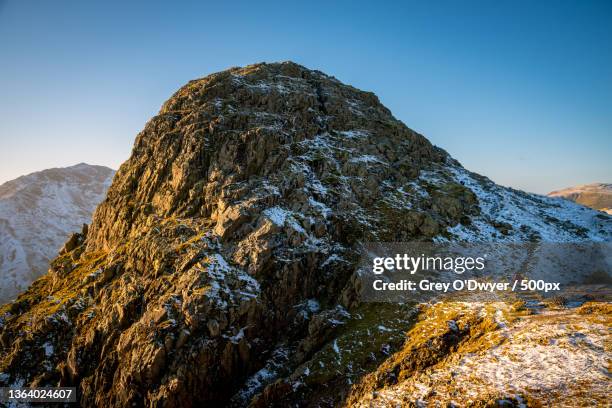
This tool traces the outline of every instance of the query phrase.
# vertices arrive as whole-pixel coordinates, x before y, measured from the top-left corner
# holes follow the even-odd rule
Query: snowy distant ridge
[[[54,168],[26,175],[0,185],[0,304],[8,301],[14,297],[48,269],[48,262],[57,252],[71,232],[79,231],[83,223],[89,223],[94,209],[104,197],[115,172],[109,168],[82,163],[66,168]]]

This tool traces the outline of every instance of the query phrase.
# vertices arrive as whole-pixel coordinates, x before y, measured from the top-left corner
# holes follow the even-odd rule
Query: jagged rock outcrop
[[[82,224],[90,222],[94,209],[103,199],[111,183],[114,171],[106,167],[82,163],[71,167],[50,169],[30,174],[5,183],[0,186],[0,305],[13,299],[49,268],[49,261],[56,256],[60,248],[70,234],[81,229]]]
[[[51,271],[11,304],[0,310],[0,384],[49,384],[78,385],[82,406],[330,406],[342,404],[354,382],[373,370],[403,344],[404,332],[414,323],[416,311],[411,307],[359,305],[351,279],[361,243],[368,241],[525,239],[610,240],[612,228],[608,217],[575,205],[502,188],[464,169],[446,153],[394,118],[372,93],[360,91],[322,73],[288,62],[235,68],[188,83],[171,97],[137,137],[130,159],[120,167],[106,198],[96,211],[91,225],[53,263]]]

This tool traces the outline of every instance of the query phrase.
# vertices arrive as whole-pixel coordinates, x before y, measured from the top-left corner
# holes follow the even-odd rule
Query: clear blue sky
[[[197,2],[0,0],[0,183],[35,170],[84,162],[116,167],[128,157],[137,132],[175,90],[188,80],[233,66],[263,61],[291,60],[321,70],[359,88],[375,92],[394,115],[460,160],[467,168],[488,176],[498,183],[540,193],[575,184],[594,182],[612,182],[612,1],[539,1],[339,2],[323,1],[278,2],[202,1]]]

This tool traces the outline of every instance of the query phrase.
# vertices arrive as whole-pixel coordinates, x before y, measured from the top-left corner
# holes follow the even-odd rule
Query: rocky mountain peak
[[[52,269],[16,300],[0,310],[0,384],[77,385],[82,406],[334,406],[346,399],[352,384],[373,370],[399,346],[417,311],[411,307],[359,305],[353,276],[361,244],[367,241],[532,240],[565,241],[611,239],[610,217],[570,203],[507,189],[462,168],[454,159],[394,118],[372,93],[360,91],[322,73],[288,62],[235,68],[192,81],[175,93],[137,137],[131,157],[119,169],[107,196],[96,211],[91,227],[72,238],[52,264]]]
[[[326,211],[338,217],[346,216],[354,228],[374,231],[363,208],[373,206],[381,195],[415,179],[420,170],[449,159],[446,154],[433,146],[423,137],[396,120],[374,95],[343,84],[334,78],[290,62],[272,64],[261,64],[232,69],[190,82],[173,95],[137,137],[132,156],[121,168],[106,200],[97,212],[92,228],[91,247],[106,248],[127,237],[151,216],[197,216],[210,219],[217,224],[216,231],[225,237],[253,217],[245,212],[263,213],[266,208],[277,205],[283,211],[295,211],[307,218],[306,213],[320,216]],[[428,221],[429,236],[437,231],[433,221]],[[231,216],[240,218],[231,222]]]

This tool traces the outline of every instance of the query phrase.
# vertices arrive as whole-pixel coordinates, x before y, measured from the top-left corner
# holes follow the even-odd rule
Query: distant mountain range
[[[0,185],[0,304],[12,299],[38,277],[47,272],[49,261],[67,239],[71,232],[80,231],[83,223],[89,223],[94,209],[104,197],[115,172],[110,168],[82,163],[66,168],[54,168],[26,175]]]
[[[588,184],[571,187],[549,193],[548,196],[555,197],[561,197],[589,207],[603,211],[612,214],[612,184],[606,183],[591,183],[593,184]]]

